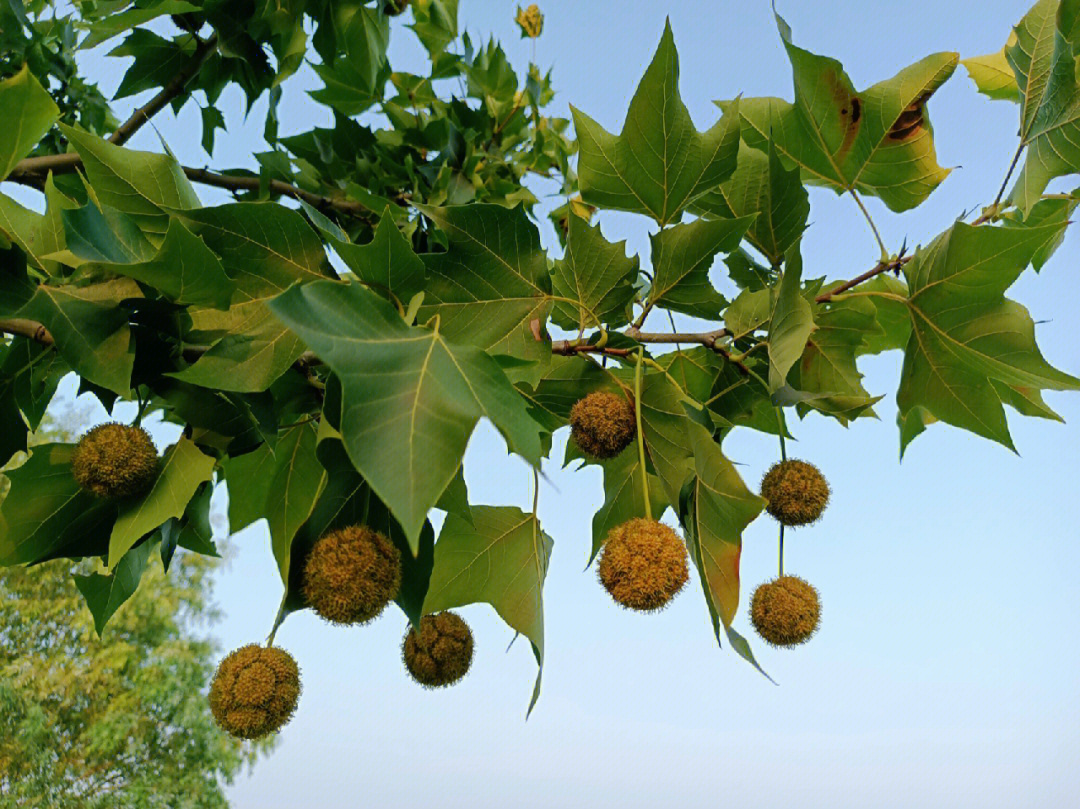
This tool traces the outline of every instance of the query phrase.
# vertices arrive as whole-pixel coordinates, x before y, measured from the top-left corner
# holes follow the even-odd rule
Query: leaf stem
[[[785,527],[781,522],[779,529],[778,567],[779,578],[784,576],[784,539]]]
[[[649,493],[648,478],[642,423],[641,410],[642,380],[644,363],[644,348],[639,346],[637,356],[637,364],[635,369],[634,388],[636,426],[638,450],[642,484],[642,491],[644,502],[644,513],[648,519],[653,520]]]
[[[1025,147],[1025,143],[1021,141],[1011,162],[1005,177],[993,202],[980,217],[973,221],[972,226],[980,225],[993,218],[998,214],[1000,202],[1003,195]]]
[[[285,617],[285,607],[288,594],[286,590],[283,594],[273,625],[266,642],[267,647],[273,646],[277,631]]]
[[[877,228],[869,212],[865,206],[857,192],[853,188],[848,190],[861,211],[869,225],[878,244],[881,252],[881,263],[888,263],[889,259],[889,253]]]
[[[779,431],[779,439],[782,462],[787,460],[785,433],[786,431],[786,420],[782,409],[778,404],[775,407]]]

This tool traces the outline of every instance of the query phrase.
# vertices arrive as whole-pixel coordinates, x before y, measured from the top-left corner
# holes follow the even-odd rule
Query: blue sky
[[[303,613],[288,618],[276,639],[300,661],[305,687],[296,719],[283,731],[278,749],[228,792],[236,809],[428,805],[440,807],[762,807],[1048,807],[1080,804],[1080,598],[1076,451],[1080,446],[1080,395],[1046,394],[1067,424],[1010,418],[1019,454],[940,424],[915,441],[899,464],[894,400],[902,356],[896,351],[864,362],[867,389],[886,394],[877,420],[862,420],[847,430],[819,416],[795,424],[791,454],[819,464],[835,492],[822,522],[788,536],[786,568],[818,586],[824,607],[821,631],[808,645],[789,652],[755,646],[776,687],[713,640],[696,576],[666,611],[646,617],[617,609],[585,565],[593,513],[603,500],[600,473],[545,467],[539,518],[555,543],[545,594],[547,656],[542,697],[531,719],[523,720],[536,668],[530,652],[485,605],[462,609],[478,640],[473,670],[459,686],[432,693],[412,684],[398,658],[405,619],[393,609],[368,627],[342,631]],[[682,62],[681,92],[700,128],[717,120],[712,100],[742,94],[791,96],[790,72],[767,4],[680,0],[676,3],[547,1],[537,61],[553,65],[558,108],[572,102],[615,132],[669,14]],[[999,48],[1028,3],[956,0],[928,7],[868,0],[780,4],[798,45],[841,59],[857,87],[864,87],[937,50],[979,55]],[[927,242],[961,213],[992,200],[1016,146],[1017,107],[977,96],[962,67],[929,104],[941,164],[957,169],[920,209],[898,217],[867,201],[889,247]],[[1009,293],[1031,309],[1045,356],[1060,368],[1079,374],[1080,228],[1076,227],[1040,275],[1027,271]],[[215,630],[225,649],[264,638],[281,594],[266,532],[257,526],[234,537],[235,557],[218,578],[216,596],[226,616]],[[872,236],[851,200],[813,189],[811,223],[803,244],[807,277],[850,278],[873,265],[878,253]],[[464,471],[474,502],[528,506],[532,476],[484,425],[470,444]],[[523,70],[531,52],[512,24],[513,2],[461,0],[461,22],[477,38],[494,33]],[[262,148],[260,104],[246,126],[238,91],[224,95],[229,134],[220,136],[213,166],[254,165],[248,155]],[[752,640],[744,594],[776,573],[776,524],[762,517],[743,536],[744,605],[736,624]],[[329,123],[331,117],[302,93],[319,85],[307,71],[287,85],[281,111],[282,135]],[[204,165],[197,108],[190,103],[177,119],[164,112],[154,124],[183,163]],[[738,430],[724,444],[751,486],[778,457],[776,439]],[[648,221],[628,215],[602,214],[604,234],[647,256]],[[410,32],[397,25],[391,42],[395,68],[414,66],[418,51]],[[119,83],[121,61],[89,59],[108,91]],[[149,126],[129,145],[159,149]],[[552,458],[561,458],[565,434],[558,434]],[[199,189],[208,204],[224,197]],[[545,244],[556,244],[545,222]]]

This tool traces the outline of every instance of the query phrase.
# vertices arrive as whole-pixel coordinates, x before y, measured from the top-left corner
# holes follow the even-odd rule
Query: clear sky
[[[1019,454],[944,425],[931,426],[899,463],[894,397],[903,357],[894,352],[863,361],[869,391],[888,394],[878,407],[881,420],[861,420],[847,430],[817,415],[795,424],[792,455],[816,462],[831,480],[834,498],[822,522],[788,536],[787,569],[818,586],[824,607],[821,631],[809,644],[789,652],[754,646],[775,687],[727,649],[717,650],[696,576],[667,610],[647,617],[617,609],[585,565],[593,513],[603,500],[599,470],[572,472],[548,463],[538,511],[555,544],[545,592],[547,658],[541,699],[530,720],[524,718],[536,668],[532,656],[485,604],[462,610],[478,640],[473,670],[459,686],[432,693],[411,683],[398,657],[405,619],[393,608],[368,627],[342,631],[303,613],[288,618],[276,637],[302,666],[305,691],[276,752],[229,790],[236,809],[375,806],[518,807],[859,807],[1004,809],[1080,805],[1080,506],[1075,457],[1080,444],[1080,395],[1046,394],[1067,424],[1010,417]],[[594,2],[548,0],[536,60],[553,66],[559,109],[572,102],[615,132],[669,13],[682,63],[681,92],[700,128],[719,115],[711,100],[740,94],[792,96],[790,72],[766,1]],[[999,49],[1029,3],[998,0],[951,0],[931,5],[860,0],[780,4],[798,45],[841,59],[858,88],[877,82],[931,52],[952,49],[967,57]],[[963,211],[992,201],[1016,146],[1017,107],[979,97],[961,67],[930,104],[940,162],[958,168],[919,210],[899,217],[868,201],[889,247],[927,242]],[[1066,371],[1080,374],[1080,227],[1076,227],[1040,276],[1027,271],[1009,293],[1030,308],[1046,358]],[[226,649],[266,637],[281,593],[265,530],[257,526],[234,536],[235,558],[217,579],[217,598],[226,616],[215,631]],[[804,237],[805,276],[851,277],[873,266],[878,249],[851,200],[812,189],[811,226]],[[470,444],[464,471],[474,502],[527,506],[532,476],[483,425]],[[461,0],[461,23],[478,39],[492,33],[502,40],[514,65],[524,70],[531,50],[512,24],[514,2]],[[776,524],[762,517],[745,533],[739,629],[753,641],[745,606],[750,589],[776,573]],[[261,102],[245,127],[238,92],[225,95],[229,136],[220,135],[214,166],[254,165],[249,153],[261,149]],[[204,166],[197,109],[190,103],[177,120],[164,112],[154,124],[182,162]],[[282,135],[331,122],[302,92],[320,85],[307,71],[287,85],[281,111]],[[738,430],[724,444],[752,486],[779,454],[775,439]],[[648,222],[640,217],[603,214],[604,233],[647,255]],[[395,24],[391,55],[398,70],[416,64],[418,49],[410,32]],[[92,60],[107,91],[117,86],[123,62]],[[159,149],[149,126],[130,145]],[[552,456],[559,460],[566,436],[560,432]],[[207,204],[223,198],[200,188]],[[556,244],[545,222],[544,243]]]

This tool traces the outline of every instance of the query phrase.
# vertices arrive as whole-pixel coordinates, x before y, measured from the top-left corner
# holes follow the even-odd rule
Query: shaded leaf
[[[183,516],[188,504],[202,483],[210,479],[215,462],[214,458],[204,454],[187,438],[181,437],[179,441],[167,450],[161,461],[158,475],[152,487],[144,496],[120,503],[118,516],[110,536],[108,560],[109,569],[115,567],[139,539],[160,526],[169,519]]]
[[[102,554],[107,551],[110,531],[116,515],[116,504],[99,499],[79,488],[71,473],[70,459],[74,444],[45,444],[34,447],[29,459],[21,466],[5,473],[12,485],[0,506],[0,565],[34,563],[61,556],[85,556]]]
[[[371,242],[364,245],[353,245],[341,230],[318,211],[305,203],[303,207],[309,217],[342,260],[359,280],[381,292],[388,292],[401,303],[407,304],[411,298],[425,288],[425,265],[413,251],[410,241],[398,228],[389,210],[384,213],[375,231]]]
[[[54,338],[56,348],[74,371],[98,385],[120,394],[128,393],[134,358],[134,346],[131,341],[127,311],[116,305],[125,299],[142,297],[137,285],[129,279],[117,279],[84,287],[39,285],[34,297],[21,311],[20,315],[42,322]]]
[[[110,575],[94,574],[83,576],[77,575],[73,576],[76,585],[86,602],[93,616],[95,629],[99,637],[108,621],[115,613],[136,591],[155,544],[148,541],[128,550]]]

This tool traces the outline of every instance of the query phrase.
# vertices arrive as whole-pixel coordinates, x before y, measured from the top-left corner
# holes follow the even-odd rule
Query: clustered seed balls
[[[599,459],[609,459],[618,455],[634,440],[636,433],[636,423],[634,405],[623,396],[608,392],[594,392],[574,403],[570,414],[571,436],[579,448],[588,456]]]
[[[301,688],[298,666],[292,656],[281,649],[250,644],[233,651],[222,660],[211,684],[209,700],[212,713],[219,726],[232,735],[242,739],[260,738],[278,730],[290,720],[296,708]]]
[[[73,476],[80,487],[102,498],[113,499],[132,497],[145,493],[152,485],[158,473],[159,461],[157,452],[147,432],[140,427],[108,422],[93,428],[80,439],[71,455],[71,465]]]
[[[315,542],[305,561],[302,578],[302,593],[306,602],[315,612],[328,621],[339,624],[362,624],[374,619],[398,593],[401,583],[401,563],[399,550],[386,536],[364,525],[353,525],[329,532]]]
[[[814,465],[798,460],[786,460],[775,464],[764,477],[761,486],[761,494],[768,502],[767,511],[783,525],[791,527],[813,523],[820,517],[828,502],[830,493],[828,482]]]
[[[599,580],[616,602],[630,609],[649,612],[661,609],[678,593],[688,580],[687,550],[684,543],[672,528],[656,520],[635,518],[613,528],[605,539],[598,566]]]
[[[818,627],[820,618],[820,604],[817,590],[806,581],[798,577],[787,575],[761,585],[755,590],[751,600],[751,620],[759,635],[770,644],[780,647],[789,647],[804,643],[812,636]]]
[[[465,621],[456,614],[447,611],[422,617],[419,633],[411,626],[404,639],[402,650],[404,663],[411,676],[419,683],[428,688],[434,688],[452,685],[464,677],[471,664],[474,647],[472,633]]]

